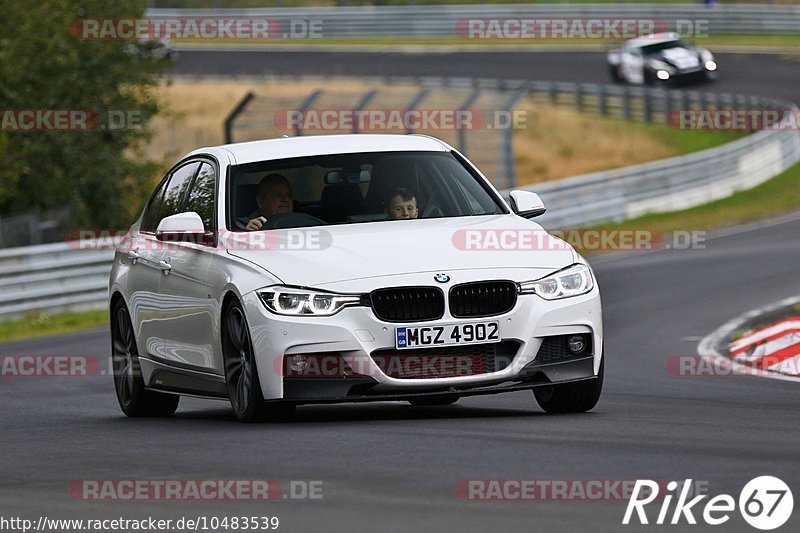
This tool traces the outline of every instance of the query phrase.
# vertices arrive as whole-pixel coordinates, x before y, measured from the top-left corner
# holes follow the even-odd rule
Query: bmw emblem
[[[439,273],[434,276],[434,280],[439,283],[446,283],[450,281],[450,277],[448,274],[444,273]]]

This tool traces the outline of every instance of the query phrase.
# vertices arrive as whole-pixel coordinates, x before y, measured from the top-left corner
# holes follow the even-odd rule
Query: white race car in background
[[[129,416],[167,416],[177,409],[179,395],[229,399],[238,420],[249,421],[290,413],[297,404],[402,400],[418,405],[449,404],[463,396],[529,390],[547,412],[578,412],[593,409],[602,389],[604,359],[600,296],[591,267],[568,244],[550,236],[531,219],[546,210],[536,193],[512,190],[510,205],[472,164],[442,140],[416,135],[330,135],[257,141],[196,150],[177,163],[158,186],[131,231],[130,248],[118,251],[110,277],[111,336],[116,390],[121,409]],[[494,248],[472,252],[453,243],[466,228],[478,235],[541,234],[542,247],[515,252]],[[254,217],[269,198],[258,192],[263,181],[278,175],[293,192],[294,209],[266,217],[260,231],[245,231],[238,221]],[[416,219],[389,220],[386,201],[403,191],[416,199],[420,214]]]
[[[716,78],[718,65],[713,55],[706,49],[693,46],[683,41],[678,33],[662,33],[637,38],[626,41],[621,47],[610,50],[607,55],[607,62],[611,76],[614,81],[640,85],[644,84],[667,83],[682,81],[697,81],[712,80]]]

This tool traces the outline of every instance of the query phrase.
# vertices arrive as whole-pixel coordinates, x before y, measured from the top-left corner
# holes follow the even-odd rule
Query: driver
[[[260,230],[266,222],[268,217],[278,214],[289,213],[293,212],[293,193],[289,181],[281,174],[274,173],[266,176],[260,180],[256,195],[256,201],[258,209],[246,217],[236,220],[239,226],[249,231]]]

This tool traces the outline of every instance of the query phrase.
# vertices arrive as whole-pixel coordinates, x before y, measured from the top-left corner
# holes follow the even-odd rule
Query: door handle
[[[140,258],[139,254],[138,253],[138,249],[133,249],[135,250],[129,250],[127,254],[127,255],[130,260],[132,264],[136,264],[136,263]]]
[[[165,259],[167,260],[159,260],[157,264],[158,268],[162,270],[163,271],[165,275],[169,275],[170,271],[171,273],[172,268],[171,264],[169,262],[169,258]]]

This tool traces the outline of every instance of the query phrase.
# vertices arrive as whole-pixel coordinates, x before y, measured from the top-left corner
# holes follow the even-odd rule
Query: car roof
[[[229,144],[195,150],[186,157],[200,154],[226,152],[232,164],[243,164],[262,161],[299,157],[345,153],[397,151],[429,151],[444,152],[452,149],[449,145],[438,139],[426,135],[376,134],[346,134],[342,135],[325,135],[290,137]]]
[[[626,46],[631,47],[639,47],[666,42],[673,41],[681,39],[681,37],[678,33],[672,32],[666,32],[664,33],[657,33],[635,38],[627,41]]]

